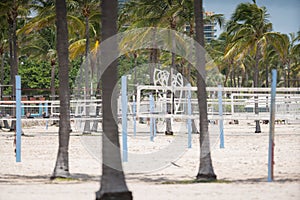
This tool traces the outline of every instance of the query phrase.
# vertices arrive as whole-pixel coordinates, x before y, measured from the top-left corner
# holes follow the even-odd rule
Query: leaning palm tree
[[[213,167],[211,158],[210,147],[209,134],[208,127],[207,104],[207,98],[205,78],[205,57],[204,53],[199,50],[199,43],[204,49],[204,34],[203,11],[203,4],[202,0],[194,0],[194,13],[198,13],[195,16],[195,39],[198,44],[195,44],[196,54],[197,83],[197,92],[198,104],[200,115],[199,113],[200,125],[200,138],[199,136],[200,144],[200,163],[198,172],[196,177],[200,180],[215,180],[216,178]]]
[[[59,144],[57,158],[55,167],[51,178],[61,177],[65,178],[70,176],[69,169],[69,155],[68,151],[69,147],[70,129],[70,98],[69,79],[65,77],[69,77],[69,63],[68,40],[67,13],[65,0],[56,0],[55,4],[56,16],[57,38],[57,48],[59,71],[59,91],[60,109],[59,132]]]
[[[102,13],[101,20],[102,27],[101,31],[102,35],[101,52],[101,64],[108,64],[107,69],[102,66],[103,73],[101,77],[102,81],[103,107],[103,123],[102,146],[102,173],[100,190],[96,194],[96,199],[114,199],[131,200],[133,196],[127,187],[124,173],[122,169],[120,149],[117,119],[114,118],[117,116],[117,101],[116,94],[113,92],[114,88],[117,84],[117,70],[118,62],[116,58],[118,57],[118,46],[116,37],[109,42],[105,42],[105,40],[117,34],[117,24],[118,2],[117,0],[101,0],[101,9]],[[112,63],[107,63],[111,59]]]

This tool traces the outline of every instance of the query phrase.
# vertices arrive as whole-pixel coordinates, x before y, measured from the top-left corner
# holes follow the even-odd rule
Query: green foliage
[[[222,75],[218,76],[211,76],[207,83],[212,86],[217,82],[223,82],[224,86],[235,86],[248,87],[253,85],[253,71],[255,59],[255,51],[259,50],[258,63],[260,86],[268,85],[267,79],[272,68],[276,68],[278,72],[278,86],[296,86],[300,84],[299,39],[299,32],[288,35],[272,32],[272,23],[268,21],[269,17],[266,7],[260,7],[256,4],[250,3],[242,3],[237,6],[223,33],[215,40],[206,45],[206,49],[214,61]],[[57,66],[55,17],[54,1],[15,1],[20,5],[17,24],[18,30],[19,73],[22,78],[22,87],[30,90],[23,90],[24,95],[50,94],[51,70],[51,62],[55,64],[56,69],[55,88],[59,84],[57,79],[58,71]],[[194,27],[193,1],[130,0],[119,11],[119,29],[123,31],[127,29],[146,26],[169,28],[173,25],[179,31],[193,37]],[[101,39],[100,33],[101,29],[99,1],[92,0],[86,1],[72,1],[67,1],[70,48],[70,86],[72,90],[81,63],[86,41],[85,28],[86,19],[88,18],[90,30],[89,35],[91,51],[95,51]],[[149,49],[129,53],[119,58],[119,78],[125,74],[130,75],[129,83],[131,88],[135,83],[142,84],[149,84]],[[0,51],[4,66],[3,71],[0,72],[4,79],[1,84],[10,84],[9,52],[7,13],[12,7],[12,1],[2,1],[0,12]],[[158,51],[158,62],[165,66],[171,66],[171,52]],[[186,75],[188,64],[180,57],[176,55],[175,62],[177,70]],[[205,16],[204,22],[219,22],[220,27],[224,23],[222,14],[216,14],[212,16]],[[190,82],[195,86],[196,78],[196,73],[192,66]],[[11,95],[11,88],[5,87],[2,95]],[[28,19],[28,13],[35,9],[36,16]],[[185,30],[185,25],[191,26],[189,31]],[[136,65],[137,80],[134,79]],[[136,61],[133,54],[137,54]]]
[[[49,62],[37,60],[29,59],[22,59],[20,63],[19,70],[19,74],[21,77],[22,87],[23,91],[23,95],[35,95],[39,94],[41,95],[45,95],[49,94],[50,89],[51,75],[51,66]],[[58,73],[58,70],[56,70],[56,77]],[[58,85],[58,81],[56,79],[56,85]]]
[[[78,72],[82,63],[82,59],[81,58],[77,58],[77,59],[71,61],[71,66],[69,71],[70,85],[70,91],[73,91],[73,89],[75,86],[76,76],[77,78]]]

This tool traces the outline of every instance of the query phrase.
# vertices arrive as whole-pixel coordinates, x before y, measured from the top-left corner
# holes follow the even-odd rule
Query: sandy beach
[[[124,163],[124,167],[128,186],[136,200],[153,199],[217,199],[300,199],[300,123],[282,124],[275,125],[274,182],[267,182],[269,125],[262,125],[262,133],[254,134],[254,123],[243,121],[238,125],[225,122],[224,130],[225,140],[225,148],[219,148],[218,130],[217,125],[210,125],[211,133],[211,150],[214,169],[219,181],[215,183],[185,183],[189,180],[193,180],[196,176],[199,164],[199,134],[192,134],[192,148],[188,149],[186,144],[187,138],[185,124],[176,123],[174,136],[166,136],[159,132],[152,143],[149,138],[149,126],[145,124],[139,124],[137,135],[134,137],[130,126],[128,138],[128,163]],[[0,200],[23,199],[95,199],[95,192],[100,188],[101,162],[101,132],[85,135],[75,130],[71,134],[69,152],[70,171],[74,179],[66,181],[58,180],[53,181],[49,179],[54,167],[58,145],[58,127],[50,126],[46,130],[45,126],[22,127],[25,134],[22,138],[22,163],[16,163],[15,159],[13,142],[14,138],[13,133],[0,131]],[[178,151],[168,149],[172,144]]]

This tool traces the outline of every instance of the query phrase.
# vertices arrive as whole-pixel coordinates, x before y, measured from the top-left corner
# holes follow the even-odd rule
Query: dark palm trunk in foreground
[[[69,83],[69,79],[65,77],[69,77],[69,67],[68,38],[68,34],[66,14],[67,14],[66,8],[66,4],[65,0],[56,0],[56,15],[57,37],[57,50],[58,54],[59,76],[59,91],[60,109],[59,132],[59,146],[55,168],[51,178],[61,177],[65,178],[70,176],[69,169],[69,157],[68,153],[70,132],[70,102]]]
[[[197,79],[197,91],[198,103],[200,115],[200,163],[199,170],[197,175],[197,179],[202,180],[215,180],[216,178],[213,167],[211,158],[210,147],[209,135],[208,128],[207,105],[207,99],[205,77],[205,56],[203,51],[201,52],[199,48],[196,47],[196,57]],[[203,17],[202,0],[195,0],[194,3],[195,20],[196,26],[195,28],[196,32],[196,40],[204,49],[204,38]]]
[[[115,199],[130,200],[132,199],[132,194],[128,189],[125,181],[125,177],[122,168],[117,120],[113,118],[117,112],[117,99],[115,94],[113,94],[113,90],[117,83],[117,67],[118,63],[116,59],[103,73],[101,77],[103,90],[103,123],[102,146],[102,173],[100,190],[96,194],[96,200],[111,200]],[[101,19],[102,27],[102,39],[104,41],[108,38],[117,34],[117,17],[118,7],[117,9],[118,1],[116,0],[101,0],[101,11],[102,15]],[[106,63],[105,60],[115,56],[118,54],[118,48],[117,41],[115,40],[106,45],[103,41],[101,44],[101,48],[102,56],[101,54],[102,64]]]

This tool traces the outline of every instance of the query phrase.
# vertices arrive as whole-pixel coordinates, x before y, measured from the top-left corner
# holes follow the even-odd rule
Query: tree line
[[[223,14],[204,15],[204,24],[215,23],[223,29],[219,36],[206,44],[206,50],[217,65],[223,79],[222,85],[232,87],[268,87],[270,83],[270,72],[272,68],[276,68],[279,74],[278,79],[278,86],[287,87],[298,87],[300,83],[299,52],[300,32],[285,34],[273,31],[272,24],[269,20],[269,15],[266,7],[259,7],[255,2],[238,4],[230,19],[225,20]],[[32,0],[5,0],[0,3],[1,7],[0,12],[0,50],[1,68],[0,85],[7,85],[13,83],[15,74],[25,75],[26,79],[22,80],[22,88],[43,89],[38,91],[53,97],[57,94],[58,80],[56,43],[54,1]],[[154,27],[169,28],[194,37],[195,33],[193,1],[132,0],[118,7],[118,31],[141,27]],[[99,2],[94,0],[67,0],[68,22],[71,79],[70,86],[72,90],[81,64],[87,55],[98,48],[101,37],[100,8]],[[123,71],[135,67],[131,63],[135,58],[145,63],[148,59],[175,66],[183,75],[191,74],[190,82],[195,84],[195,73],[190,70],[188,63],[184,62],[173,55],[173,59],[167,59],[172,55],[154,50],[150,54],[145,51],[136,51],[126,57],[121,58],[122,63],[119,76]],[[1,88],[1,94],[10,95],[12,88]],[[29,70],[38,72],[39,78],[27,75]],[[37,94],[33,91],[27,90],[28,95]]]

